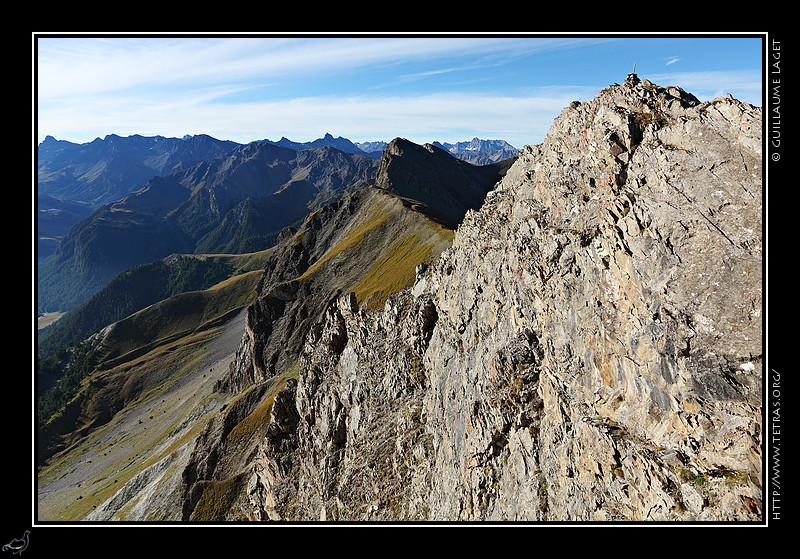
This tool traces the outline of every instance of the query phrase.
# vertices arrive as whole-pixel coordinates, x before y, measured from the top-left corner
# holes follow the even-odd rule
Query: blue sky
[[[731,38],[718,35],[683,37],[655,36],[504,36],[485,34],[476,36],[439,35],[434,37],[388,36],[174,36],[56,37],[34,36],[36,70],[36,132],[40,142],[45,135],[80,143],[113,133],[172,136],[201,133],[239,142],[286,137],[295,141],[309,141],[329,133],[356,141],[385,140],[401,137],[420,143],[438,141],[454,142],[473,138],[504,139],[517,147],[541,142],[557,114],[573,100],[587,101],[608,84],[621,83],[636,63],[636,74],[659,85],[678,85],[704,100],[728,94],[755,105],[762,105],[762,37]]]

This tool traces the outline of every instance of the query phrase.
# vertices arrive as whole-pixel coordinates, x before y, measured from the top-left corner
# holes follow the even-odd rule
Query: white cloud
[[[399,136],[418,142],[465,140],[475,135],[485,138],[502,138],[519,147],[541,141],[558,113],[575,97],[568,95],[510,97],[469,94],[435,94],[407,97],[377,96],[345,97],[313,97],[235,104],[205,101],[214,97],[212,91],[208,96],[161,103],[132,98],[94,99],[83,104],[72,103],[69,108],[56,106],[39,111],[39,128],[42,134],[51,134],[60,139],[83,142],[109,133],[178,136],[203,132],[218,138],[244,142],[266,138],[276,140],[284,136],[296,141],[310,141],[328,132],[355,140],[389,140]],[[79,129],[91,130],[91,138],[74,136]]]
[[[527,54],[591,45],[595,39],[557,38],[513,38],[487,36],[434,38],[370,37],[348,39],[262,38],[38,39],[37,123],[39,135],[51,134],[60,139],[83,142],[112,133],[178,136],[201,133],[242,142],[285,136],[297,141],[312,140],[328,132],[355,140],[391,139],[400,135],[414,141],[459,141],[475,135],[486,138],[502,138],[517,146],[540,142],[561,109],[574,99],[587,100],[603,87],[554,86],[521,92],[502,80],[491,80],[493,75],[482,70]],[[701,97],[714,98],[723,86],[740,99],[756,104],[761,95],[760,72],[706,73],[664,73],[647,78],[661,85],[673,83]],[[494,93],[428,93],[418,87],[411,96],[365,94],[377,91],[389,92],[401,82],[478,67],[482,71],[465,76],[461,84],[482,79],[499,87]],[[323,95],[318,88],[293,99],[283,92],[300,77],[352,76],[357,94]],[[398,73],[387,73],[383,82],[376,81],[377,70],[397,64]],[[247,95],[271,91],[270,98]],[[356,78],[355,70],[365,70],[362,80]],[[410,61],[427,62],[421,66],[405,65]]]
[[[458,125],[464,134],[485,134],[519,143],[540,142],[554,115],[570,100],[549,91],[533,99],[495,94],[426,94],[422,89],[409,99],[396,96],[359,96],[366,91],[389,90],[405,79],[453,72],[461,69],[492,66],[534,52],[571,48],[593,42],[586,39],[558,38],[509,38],[486,36],[477,38],[463,37],[414,38],[392,37],[337,39],[261,38],[38,39],[37,117],[39,132],[74,141],[88,141],[108,133],[182,136],[187,133],[207,133],[220,138],[246,141],[283,135],[299,141],[314,139],[326,132],[358,139],[388,139],[399,136],[446,141],[461,140]],[[283,91],[282,83],[292,85],[297,77],[337,75],[363,69],[366,77],[352,80],[360,95],[323,96],[317,89],[297,99],[256,98],[246,101],[249,90]],[[421,67],[402,66],[405,73],[391,74],[384,83],[375,82],[372,71],[413,61],[431,63]],[[463,64],[452,57],[469,55],[469,61]]]
[[[42,99],[81,95],[90,95],[138,87],[162,87],[226,83],[273,77],[300,76],[313,72],[334,74],[343,70],[417,60],[431,60],[444,56],[510,57],[548,50],[568,48],[588,43],[586,39],[501,38],[488,36],[479,38],[461,37],[405,38],[401,37],[319,38],[149,38],[145,39],[117,38],[39,38],[38,43],[38,95]]]

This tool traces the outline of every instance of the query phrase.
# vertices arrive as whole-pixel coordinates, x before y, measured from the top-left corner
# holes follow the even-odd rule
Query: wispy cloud
[[[312,140],[328,132],[355,140],[389,140],[399,136],[418,142],[463,140],[466,133],[488,138],[502,138],[519,147],[542,140],[554,117],[571,100],[571,96],[529,97],[508,97],[471,94],[432,94],[415,96],[306,97],[287,100],[244,103],[207,103],[205,98],[184,99],[180,102],[154,103],[133,97],[112,99],[101,106],[72,106],[72,112],[53,110],[40,115],[40,120],[46,122],[45,129],[63,130],[67,135],[76,114],[81,116],[81,127],[97,131],[98,137],[110,133],[179,136],[196,133],[206,133],[219,138],[243,142],[266,138],[275,139],[285,136],[298,141]]]
[[[316,37],[126,38],[41,38],[37,40],[37,122],[40,133],[80,142],[111,133],[179,136],[201,132],[241,142],[284,135],[298,141],[312,140],[327,132],[356,140],[406,138],[415,141],[456,141],[468,134],[505,139],[517,146],[541,141],[557,113],[573,99],[586,99],[608,84],[601,70],[588,77],[587,72],[571,73],[569,64],[577,59],[584,67],[595,49],[576,50],[596,45],[606,61],[614,38],[533,37],[513,38],[492,35],[477,37]],[[674,83],[700,96],[714,97],[723,87],[741,99],[760,98],[760,73],[743,71],[727,73],[688,72],[646,76],[657,83]],[[554,80],[575,81],[581,86],[546,85],[552,75]],[[675,56],[661,59],[670,68],[679,58]],[[427,87],[447,85],[448,92]]]
[[[425,37],[410,39],[399,37],[321,38],[260,38],[40,39],[38,43],[38,119],[40,132],[89,141],[96,135],[133,133],[175,135],[201,132],[240,141],[283,135],[299,140],[312,139],[327,131],[356,138],[388,139],[397,136],[453,141],[456,127],[469,127],[468,133],[485,134],[527,144],[539,140],[564,102],[558,95],[531,99],[490,92],[448,94],[417,90],[410,96],[363,96],[366,91],[388,90],[405,80],[419,80],[470,69],[494,67],[534,53],[549,52],[593,44],[597,39],[569,38],[511,38],[486,36],[482,37]],[[303,79],[351,75],[362,93],[330,95],[318,90],[284,92]],[[399,71],[383,72],[382,84],[373,78],[388,67]],[[463,84],[484,74],[465,75]],[[269,90],[270,96],[244,95]],[[425,63],[413,68],[409,62]]]
[[[349,69],[374,67],[416,60],[433,60],[447,56],[512,57],[541,51],[570,48],[588,43],[586,39],[516,39],[485,37],[478,38],[444,37],[406,39],[401,37],[356,38],[193,38],[185,39],[163,38],[137,39],[118,38],[102,39],[92,38],[40,39],[38,45],[38,94],[41,99],[77,95],[90,95],[132,88],[181,86],[265,79],[275,79],[307,75],[311,72],[333,74]],[[439,70],[449,72],[456,68]]]
[[[447,74],[455,72],[475,69],[478,66],[472,65],[465,66],[442,68],[421,72],[406,74],[397,77],[401,81],[407,81],[431,76]]]

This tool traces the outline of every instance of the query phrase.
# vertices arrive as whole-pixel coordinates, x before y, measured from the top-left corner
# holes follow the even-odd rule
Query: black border
[[[698,527],[782,527],[788,507],[782,500],[782,482],[785,476],[783,437],[787,434],[784,423],[788,416],[784,411],[783,400],[791,370],[782,358],[790,336],[786,328],[770,329],[768,303],[771,295],[768,284],[769,257],[768,212],[770,184],[783,185],[787,152],[784,109],[789,90],[786,86],[786,67],[779,58],[784,52],[785,36],[776,32],[727,33],[680,32],[676,33],[587,33],[485,32],[303,32],[230,32],[199,33],[189,32],[96,32],[32,33],[33,159],[36,151],[36,39],[51,37],[207,38],[212,37],[409,37],[606,37],[621,38],[666,37],[761,37],[764,62],[762,100],[764,111],[763,231],[764,247],[763,287],[764,406],[762,410],[763,444],[762,464],[764,473],[763,518],[761,522],[701,522],[697,523],[647,522],[550,522],[546,523],[504,522],[437,522],[407,523],[311,522],[207,524],[203,523],[73,522],[39,521],[36,512],[36,475],[34,449],[6,457],[21,474],[6,477],[12,491],[4,509],[4,521],[0,530],[0,545],[30,530],[30,546],[21,556],[53,556],[74,552],[89,557],[115,555],[114,545],[138,554],[152,550],[159,555],[174,552],[185,554],[196,552],[201,557],[236,554],[234,550],[250,544],[269,546],[254,553],[274,551],[276,542],[267,539],[274,534],[256,533],[246,528],[296,529],[306,527],[349,529],[418,528],[478,529],[502,527],[515,528],[603,527],[670,528]],[[18,411],[6,405],[7,440],[20,439],[35,428],[10,429],[19,422]],[[22,385],[18,393],[30,395],[30,421],[35,417],[35,391],[18,378],[14,382]],[[788,288],[788,277],[773,272],[772,281],[778,281],[778,294]],[[769,349],[769,336],[781,357],[777,363]],[[787,223],[780,212],[772,221],[780,226]],[[785,204],[778,203],[778,211],[789,211]],[[323,533],[318,543],[325,543],[327,533]],[[297,533],[290,531],[286,534],[294,539]],[[480,539],[482,532],[469,532]],[[293,541],[304,547],[309,542]],[[34,318],[34,359],[36,327]],[[32,479],[32,487],[22,480]],[[35,195],[33,208],[35,228]],[[330,541],[334,549],[340,545]]]

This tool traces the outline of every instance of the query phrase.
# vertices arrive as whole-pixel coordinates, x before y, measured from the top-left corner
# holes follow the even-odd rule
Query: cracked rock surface
[[[527,146],[478,211],[468,211],[450,248],[427,270],[419,270],[415,286],[390,298],[381,312],[359,309],[351,295],[339,298],[309,333],[299,365],[297,382],[287,384],[270,420],[274,423],[251,461],[247,489],[251,518],[281,520],[457,520],[562,521],[651,520],[655,521],[758,520],[762,513],[762,208],[761,109],[727,97],[704,103],[676,87],[661,87],[630,74],[623,84],[609,86],[588,103],[574,103],[562,110],[541,146]]]

